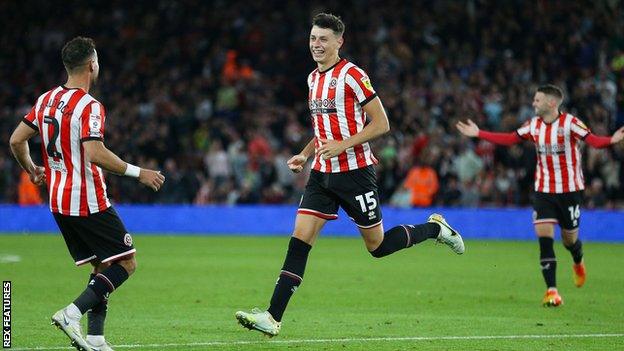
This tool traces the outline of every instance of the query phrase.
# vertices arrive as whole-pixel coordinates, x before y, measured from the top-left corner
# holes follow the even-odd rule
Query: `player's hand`
[[[146,169],[141,168],[140,173],[138,179],[141,183],[151,188],[152,190],[157,191],[161,188],[166,178],[158,171]]]
[[[615,132],[611,138],[611,144],[615,144],[619,142],[624,139],[624,127],[621,127]]]
[[[29,174],[30,181],[34,184],[39,186],[44,184],[46,179],[45,172],[45,168],[40,166],[35,166],[34,170],[33,172]]]
[[[287,164],[290,170],[295,173],[298,173],[302,171],[307,160],[308,159],[304,155],[298,154],[299,155],[295,155],[288,160]]]
[[[318,150],[320,157],[325,160],[337,156],[346,150],[342,141],[331,140],[323,139],[317,139],[321,143],[321,147]]]
[[[468,119],[466,123],[462,122],[461,120],[456,124],[456,128],[464,135],[470,137],[477,137],[479,133],[479,129],[478,127],[472,120]]]

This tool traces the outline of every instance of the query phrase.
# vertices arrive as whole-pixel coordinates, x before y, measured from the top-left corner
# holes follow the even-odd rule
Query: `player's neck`
[[[64,86],[67,88],[77,88],[81,89],[87,93],[89,93],[90,87],[90,78],[87,76],[77,75],[79,76],[69,76],[67,81]]]
[[[337,54],[336,56],[324,63],[318,62],[318,67],[319,71],[323,72],[333,66],[341,60],[341,59]]]
[[[542,116],[542,118],[546,123],[550,123],[556,120],[559,116],[559,112],[556,110],[554,110]]]

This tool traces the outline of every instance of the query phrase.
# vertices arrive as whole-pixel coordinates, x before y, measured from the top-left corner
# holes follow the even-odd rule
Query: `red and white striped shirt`
[[[102,169],[86,160],[82,142],[88,140],[102,140],[104,135],[105,110],[102,104],[81,89],[70,89],[60,86],[45,93],[38,98],[35,105],[23,120],[28,125],[39,132],[41,139],[43,162],[45,169],[49,198],[50,208],[53,213],[75,216],[85,216],[102,211],[111,206],[106,193],[106,187]]]
[[[309,95],[309,106],[316,139],[315,146],[316,151],[320,146],[318,139],[324,139],[341,141],[353,136],[364,128],[366,121],[366,114],[361,107],[377,96],[366,73],[362,69],[342,58],[338,63],[325,71],[314,70],[308,77]],[[369,143],[366,142],[347,149],[339,155],[324,161],[316,152],[312,165],[312,169],[326,173],[344,172],[357,169],[378,163],[373,154]]]
[[[581,165],[581,154],[579,148],[578,141],[590,135],[591,131],[586,125],[573,115],[566,113],[561,113],[557,119],[550,123],[544,122],[542,118],[537,116],[524,123],[516,132],[520,138],[535,142],[537,154],[537,164],[535,178],[535,191],[546,193],[564,193],[584,190],[584,180]]]

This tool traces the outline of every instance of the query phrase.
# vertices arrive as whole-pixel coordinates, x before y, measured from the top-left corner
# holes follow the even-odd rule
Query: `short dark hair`
[[[562,89],[555,85],[549,84],[545,85],[543,85],[539,87],[538,86],[537,92],[541,92],[541,93],[555,97],[560,100],[563,100],[564,96],[563,91]]]
[[[68,71],[72,71],[86,62],[95,52],[95,43],[93,39],[79,36],[72,39],[63,46],[61,54],[62,54],[62,60],[64,65]]]
[[[335,35],[340,36],[345,32],[345,26],[341,18],[332,14],[324,13],[319,13],[313,17],[312,21],[312,25],[322,28],[331,29]]]

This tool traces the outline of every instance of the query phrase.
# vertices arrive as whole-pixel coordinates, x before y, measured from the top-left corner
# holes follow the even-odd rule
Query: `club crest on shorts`
[[[127,232],[124,236],[124,244],[128,246],[132,246],[133,242],[133,240],[130,234],[128,233]]]

